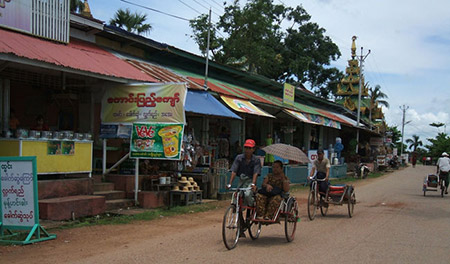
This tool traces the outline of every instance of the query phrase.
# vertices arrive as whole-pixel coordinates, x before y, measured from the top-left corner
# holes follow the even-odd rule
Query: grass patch
[[[211,202],[202,204],[186,206],[179,206],[168,209],[165,208],[155,209],[132,215],[115,214],[107,213],[93,217],[89,217],[81,218],[77,220],[51,229],[53,230],[84,227],[98,225],[113,225],[128,224],[134,221],[150,221],[159,218],[185,214],[203,212],[216,209],[219,207],[219,202]]]

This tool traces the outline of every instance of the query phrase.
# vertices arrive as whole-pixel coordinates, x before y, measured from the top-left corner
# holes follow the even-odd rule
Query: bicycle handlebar
[[[313,181],[324,181],[327,179],[323,178],[325,179],[317,179],[317,177],[315,176],[311,177],[308,177],[308,180]]]
[[[248,187],[244,188],[231,188],[227,190],[236,191],[243,191],[250,190],[253,188],[251,187]]]

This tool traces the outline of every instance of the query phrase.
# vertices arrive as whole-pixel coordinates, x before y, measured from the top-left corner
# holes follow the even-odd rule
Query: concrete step
[[[135,203],[133,199],[117,199],[115,200],[107,200],[106,203],[106,211],[109,211],[117,209],[126,209],[126,208],[134,206]]]
[[[92,177],[94,184],[101,183],[102,183],[103,175],[101,174],[93,174]]]
[[[109,191],[113,191],[114,189],[114,183],[104,182],[100,183],[95,183],[93,186],[94,192],[100,192]]]
[[[87,216],[92,216],[96,215],[101,214],[105,211],[105,198],[101,196],[87,195],[77,195],[75,196],[69,196],[56,198],[46,199],[39,200],[39,214],[41,219],[52,220],[68,220],[73,218],[77,218]]]
[[[102,191],[94,192],[94,195],[104,196],[106,199],[107,200],[124,199],[126,198],[126,193],[123,191],[111,190],[113,191]]]

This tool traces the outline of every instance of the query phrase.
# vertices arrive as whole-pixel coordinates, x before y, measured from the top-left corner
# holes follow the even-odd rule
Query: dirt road
[[[259,239],[254,241],[249,238],[242,239],[234,250],[229,251],[224,247],[221,237],[221,221],[227,203],[223,203],[223,208],[203,213],[164,218],[154,221],[117,226],[98,226],[58,231],[56,240],[25,246],[14,246],[0,247],[0,263],[225,263],[328,263],[448,263],[450,251],[450,197],[441,198],[437,193],[429,193],[425,198],[421,189],[423,178],[427,173],[434,173],[435,167],[419,165],[415,169],[407,168],[376,179],[360,181],[356,185],[356,204],[353,218],[348,218],[346,206],[331,206],[327,216],[323,217],[319,214],[314,221],[308,221],[306,210],[306,192],[295,193],[299,200],[301,221],[297,226],[296,239],[288,244],[285,239],[283,225],[264,226]]]

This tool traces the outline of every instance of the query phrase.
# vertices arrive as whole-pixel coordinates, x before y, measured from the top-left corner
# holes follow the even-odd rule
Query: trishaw
[[[316,211],[320,208],[322,216],[327,216],[328,208],[330,204],[336,205],[340,205],[347,204],[348,208],[348,216],[351,218],[353,214],[354,208],[356,201],[355,191],[352,185],[330,185],[326,193],[319,192],[319,186],[318,182],[325,180],[323,179],[317,179],[315,175],[313,178],[310,178],[311,184],[310,193],[309,191],[307,208],[308,210],[308,216],[310,220],[314,220],[316,215]]]
[[[443,197],[445,192],[445,180],[443,180],[439,181],[439,176],[435,174],[428,174],[425,178],[423,184],[423,195],[426,196],[426,192],[429,191],[439,191],[439,189],[441,193],[441,197]]]
[[[284,222],[285,236],[288,242],[293,241],[296,229],[297,221],[299,221],[298,210],[298,204],[295,198],[286,193],[282,196],[284,197],[273,219],[268,220],[256,219],[256,207],[243,205],[245,191],[251,189],[251,187],[246,188],[231,188],[230,190],[234,191],[232,197],[231,204],[227,209],[223,218],[222,233],[223,241],[227,249],[231,250],[236,247],[241,233],[247,229],[252,240],[256,240],[260,235],[262,225],[269,225]]]

